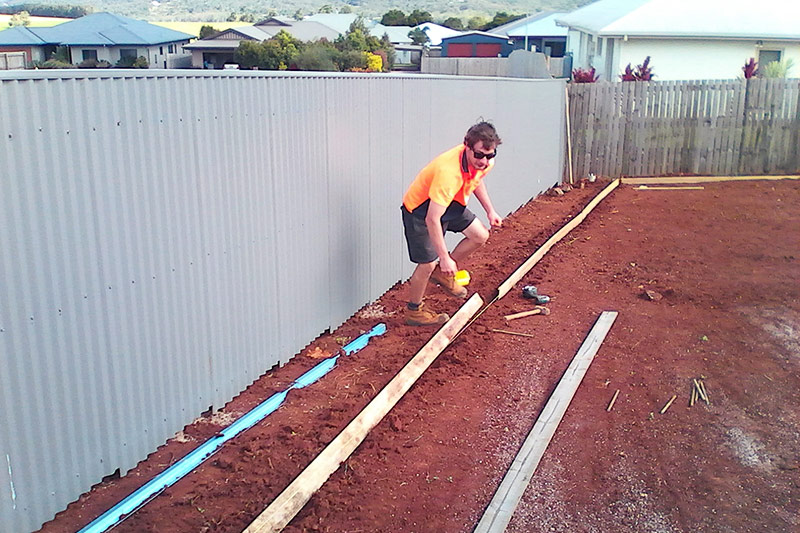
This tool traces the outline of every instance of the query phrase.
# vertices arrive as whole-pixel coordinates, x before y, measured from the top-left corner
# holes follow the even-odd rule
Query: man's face
[[[471,149],[468,145],[466,150],[468,165],[477,170],[485,170],[489,165],[490,158],[496,156],[496,145],[491,143],[487,145],[484,145],[483,141],[477,141]],[[484,157],[488,155],[489,157]]]

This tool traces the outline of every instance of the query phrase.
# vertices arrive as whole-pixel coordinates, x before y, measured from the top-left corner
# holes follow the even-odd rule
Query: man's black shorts
[[[427,212],[427,202],[410,213],[403,205],[401,207],[404,230],[408,248],[410,260],[416,264],[434,262],[438,257],[430,238],[425,220]],[[446,210],[441,220],[443,234],[448,231],[455,232],[463,232],[473,221],[477,217],[470,210],[454,201]]]

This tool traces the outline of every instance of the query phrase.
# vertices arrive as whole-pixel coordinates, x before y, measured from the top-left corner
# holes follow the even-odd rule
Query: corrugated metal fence
[[[481,116],[494,121],[505,141],[487,183],[498,211],[508,213],[560,179],[563,169],[565,87],[562,82],[479,78],[151,70],[147,71],[44,71],[0,74],[0,459],[0,531],[33,530],[117,467],[125,472],[206,409],[221,406],[276,363],[284,362],[327,328],[333,328],[412,271],[406,255],[399,209],[402,192],[419,169],[433,156],[460,142],[466,129]]]
[[[751,79],[751,80],[667,82],[601,82],[590,84],[569,84],[570,116],[573,152],[573,169],[578,179],[592,173],[608,177],[682,174],[731,175],[797,173],[800,169],[800,79]]]

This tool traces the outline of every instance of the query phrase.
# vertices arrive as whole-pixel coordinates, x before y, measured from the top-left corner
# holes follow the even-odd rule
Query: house
[[[28,63],[47,60],[59,49],[65,52],[69,63],[79,64],[85,61],[106,61],[114,65],[121,61],[125,63],[140,57],[146,58],[151,68],[184,68],[190,65],[190,56],[183,48],[194,36],[141,21],[109,13],[95,13],[50,27],[33,27],[16,26],[0,32],[0,52],[24,51]]]
[[[316,14],[300,20],[277,16],[268,18],[253,25],[228,29],[206,38],[198,40],[184,48],[192,53],[192,68],[212,68],[221,69],[226,63],[234,63],[234,53],[243,40],[263,41],[271,38],[282,30],[301,41],[307,42],[322,39],[333,41],[348,31],[352,23],[358,19],[356,14]],[[411,43],[408,33],[411,27],[389,27],[370,21],[365,22],[372,35],[381,39],[385,33],[394,45],[407,45]],[[407,51],[406,55],[399,55],[398,61],[402,62],[406,58],[411,62],[412,51]]]
[[[478,31],[470,31],[442,39],[441,46],[442,48],[441,57],[507,57],[513,50],[513,45],[508,36]]]
[[[191,53],[191,66],[195,68],[210,68],[221,69],[225,64],[234,63],[234,53],[239,46],[239,42],[248,40],[260,42],[272,38],[282,30],[302,41],[313,41],[321,39],[334,40],[340,35],[338,31],[316,21],[306,20],[299,21],[283,17],[272,17],[251,25],[228,29],[204,39],[200,39],[184,47]]]
[[[641,64],[648,55],[656,80],[717,79],[732,79],[742,75],[742,67],[752,56],[762,65],[777,60],[792,59],[795,64],[794,76],[800,74],[800,3],[796,0],[762,0],[755,4],[744,0],[600,0],[557,19],[558,23],[568,28],[568,52],[573,53],[573,67],[595,68],[601,79],[616,81],[628,64]]]
[[[492,29],[492,33],[509,37],[514,42],[514,49],[520,49],[543,52],[547,57],[563,57],[566,51],[567,29],[556,24],[556,20],[566,13],[554,12],[542,12],[519,19]]]
[[[416,29],[420,29],[425,32],[429,39],[428,44],[432,46],[440,46],[443,39],[459,35],[461,35],[463,32],[430,22],[426,22],[418,25],[413,28],[409,28],[409,31]]]

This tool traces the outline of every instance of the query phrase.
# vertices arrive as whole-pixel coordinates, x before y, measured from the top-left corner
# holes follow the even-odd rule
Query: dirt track
[[[532,307],[516,290],[495,304],[446,351],[292,522],[286,531],[471,531],[559,378],[602,310],[619,310],[619,316],[577,392],[510,525],[509,531],[797,531],[800,527],[800,193],[800,182],[706,183],[704,190],[642,191],[622,185],[522,280],[552,297],[550,316],[534,316],[505,324],[502,315]],[[356,355],[341,359],[336,369],[316,385],[292,392],[286,405],[256,427],[237,438],[197,470],[122,523],[116,531],[241,531],[374,396],[433,334],[432,330],[401,325],[402,285],[309,348],[327,350],[384,320],[390,330]],[[466,267],[472,272],[472,288],[485,297],[562,224],[578,212],[604,185],[599,183],[557,198],[537,198],[512,216]],[[124,478],[102,483],[45,526],[42,531],[75,531],[231,421],[219,415],[186,428],[187,442],[171,441]],[[281,369],[269,373],[225,407],[224,412],[237,417],[317,363],[306,351]],[[704,376],[711,402],[688,407],[691,379]],[[462,302],[448,299],[432,287],[428,304],[452,313]],[[534,339],[496,333],[491,329],[510,329],[535,335]],[[663,416],[658,411],[674,393],[679,397]],[[611,413],[604,410],[616,389],[621,392]],[[645,289],[663,296],[654,302],[644,296]]]

